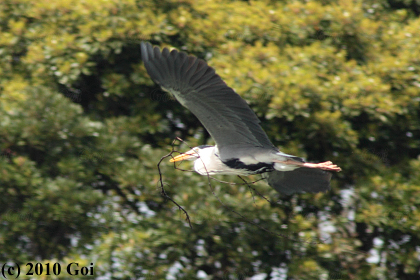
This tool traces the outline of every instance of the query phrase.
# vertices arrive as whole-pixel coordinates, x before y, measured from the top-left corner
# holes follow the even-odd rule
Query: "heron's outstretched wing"
[[[296,169],[292,171],[275,171],[263,174],[267,180],[268,184],[280,193],[284,194],[289,195],[296,193],[309,192],[313,193],[320,192],[324,192],[330,189],[330,180],[333,175],[329,172],[323,170],[310,168],[301,167]]]
[[[218,147],[221,157],[225,159],[228,154],[235,155],[235,151],[253,147],[267,148],[276,150],[259,124],[260,122],[255,114],[244,100],[217,75],[214,70],[205,61],[176,50],[169,51],[166,47],[161,52],[158,47],[154,47],[149,43],[141,42],[142,59],[151,78],[166,91],[174,95],[177,100],[194,114],[201,122],[215,141]]]

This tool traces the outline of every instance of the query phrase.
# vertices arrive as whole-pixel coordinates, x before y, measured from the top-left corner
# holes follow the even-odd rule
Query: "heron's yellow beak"
[[[183,153],[185,154],[181,154],[170,159],[170,162],[175,162],[184,160],[188,160],[197,156],[187,153]]]

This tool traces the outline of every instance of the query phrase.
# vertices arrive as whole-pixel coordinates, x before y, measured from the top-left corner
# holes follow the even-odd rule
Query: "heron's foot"
[[[341,171],[341,168],[334,164],[330,161],[325,161],[327,162],[317,163],[304,163],[303,165],[304,167],[322,169],[322,170],[339,172]]]

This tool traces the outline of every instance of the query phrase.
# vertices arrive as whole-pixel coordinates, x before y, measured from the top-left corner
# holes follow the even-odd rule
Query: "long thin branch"
[[[160,168],[160,165],[163,160],[169,157],[171,157],[173,158],[172,154],[177,151],[174,150],[174,144],[175,140],[178,140],[178,138],[174,140],[172,144],[172,151],[168,154],[162,157],[157,165],[159,173],[159,180],[161,187],[161,195],[173,202],[178,208],[179,210],[183,211],[186,216],[186,220],[189,224],[189,225],[192,230],[192,226],[190,218],[187,211],[169,196],[168,195],[165,190],[164,187],[162,175]]]

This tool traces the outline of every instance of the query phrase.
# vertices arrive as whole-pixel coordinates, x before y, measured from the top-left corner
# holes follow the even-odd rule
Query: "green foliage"
[[[49,1],[5,0],[0,5],[0,208],[0,266],[5,262],[61,263],[62,269],[73,261],[84,267],[94,263],[95,278],[112,279],[244,279],[259,275],[271,280],[286,274],[289,279],[417,279],[420,267],[419,247],[420,241],[420,31],[419,6],[416,1],[220,1],[143,1],[127,0]],[[234,177],[222,176],[218,179],[237,184],[231,185],[176,169],[164,159],[160,166],[166,192],[188,212],[193,228],[189,227],[183,212],[160,195],[158,164],[161,157],[170,152],[173,139],[179,136],[191,146],[212,142],[195,117],[172,98],[163,94],[150,80],[142,63],[139,44],[143,39],[161,46],[176,47],[205,59],[229,85],[245,98],[258,115],[270,138],[283,151],[315,161],[332,160],[344,170],[333,176],[331,192],[323,194],[305,194],[282,198],[262,181],[252,185],[267,201]],[[187,144],[176,145],[178,151],[188,150]],[[65,271],[56,278],[73,279]],[[182,163],[178,168],[191,169],[191,163]],[[45,272],[36,279],[48,279]]]

